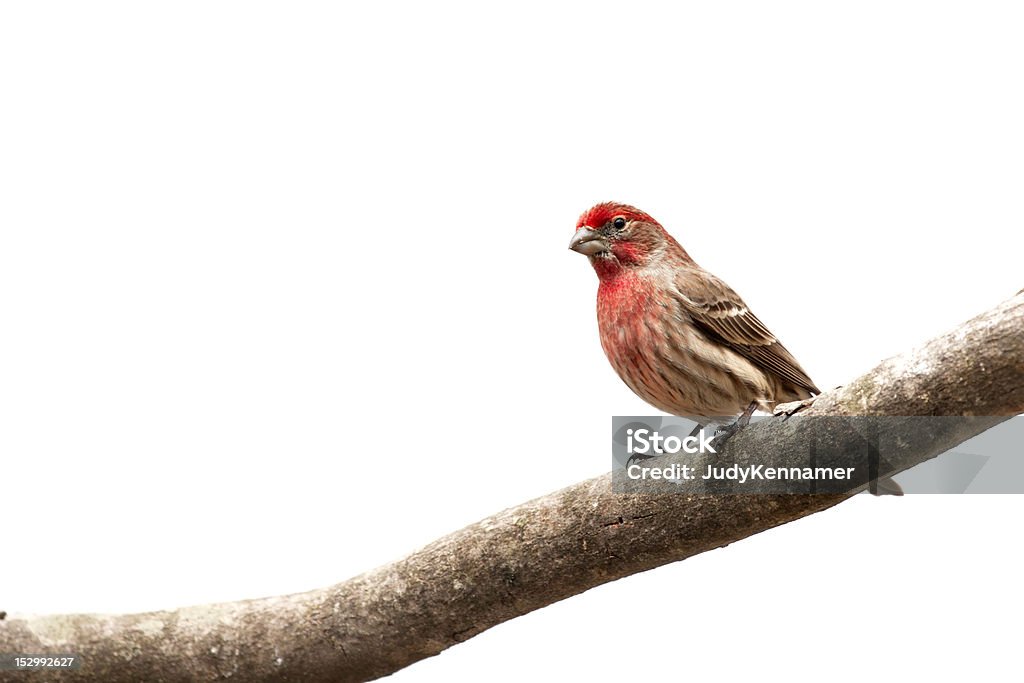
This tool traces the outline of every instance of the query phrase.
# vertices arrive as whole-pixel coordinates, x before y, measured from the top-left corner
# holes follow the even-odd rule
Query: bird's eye
[[[626,224],[626,220],[622,217],[616,217],[613,222],[613,227],[620,230],[624,228]]]

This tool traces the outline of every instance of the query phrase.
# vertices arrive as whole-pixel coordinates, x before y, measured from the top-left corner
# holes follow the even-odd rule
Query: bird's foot
[[[740,428],[739,422],[738,420],[728,425],[720,426],[715,432],[713,438],[716,449],[720,449]]]
[[[752,415],[758,406],[757,402],[752,402],[736,420],[730,424],[723,426],[716,430],[714,438],[717,447],[720,447],[739,430],[749,424]]]
[[[773,410],[773,416],[783,416],[783,419],[787,419],[799,411],[812,406],[818,397],[816,396],[803,400],[777,404]]]
[[[633,462],[635,461],[639,462],[647,460],[652,459],[657,456],[646,454],[639,454],[633,453],[625,463],[625,469],[629,470],[628,469]]]

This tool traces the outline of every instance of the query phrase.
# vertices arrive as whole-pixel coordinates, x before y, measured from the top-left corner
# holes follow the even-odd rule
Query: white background
[[[618,380],[600,351],[594,312],[596,278],[584,258],[565,249],[579,212],[608,198],[635,204],[656,216],[701,263],[731,283],[789,347],[821,387],[832,387],[1000,302],[1021,288],[1024,161],[1024,16],[1014,3],[836,3],[566,4],[176,3],[3,3],[0,13],[0,447],[4,537],[0,567],[0,607],[10,612],[135,611],[300,591],[331,584],[395,558],[497,510],[603,472],[608,468],[610,415],[653,412]],[[1017,497],[861,497],[838,508],[687,561],[602,587],[498,627],[395,676],[401,681],[747,679],[1008,677],[1020,669],[1018,617],[1023,607]]]

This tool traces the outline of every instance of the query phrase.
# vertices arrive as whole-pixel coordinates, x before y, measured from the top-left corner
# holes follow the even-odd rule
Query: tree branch
[[[199,681],[233,677],[240,680],[358,681],[383,676],[465,640],[497,624],[610,581],[711,550],[837,504],[857,491],[826,495],[688,495],[665,493],[633,495],[612,492],[612,475],[604,475],[506,510],[443,538],[405,558],[325,589],[295,595],[132,615],[40,616],[0,620],[0,652],[81,653],[84,664],[74,677],[86,681]],[[913,351],[884,362],[852,383],[828,393],[796,417],[771,419],[739,432],[727,445],[730,458],[756,458],[757,453],[783,454],[803,449],[810,440],[839,452],[856,448],[860,437],[829,422],[804,419],[818,415],[869,416],[971,416],[975,419],[939,421],[940,428],[906,428],[888,462],[898,471],[928,459],[1024,410],[1024,292]],[[58,680],[62,674],[39,671],[33,681]],[[22,674],[0,671],[0,680],[22,680]]]

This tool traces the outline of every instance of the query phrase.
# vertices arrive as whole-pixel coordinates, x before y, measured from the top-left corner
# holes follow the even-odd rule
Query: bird
[[[821,392],[795,358],[728,284],[699,265],[656,219],[632,205],[604,201],[582,213],[568,248],[588,257],[598,277],[597,314],[601,345],[615,372],[630,389],[649,404],[666,413],[696,419],[695,433],[708,423],[735,419],[726,429],[725,439],[748,422],[755,410],[771,411],[778,404],[810,400]]]

